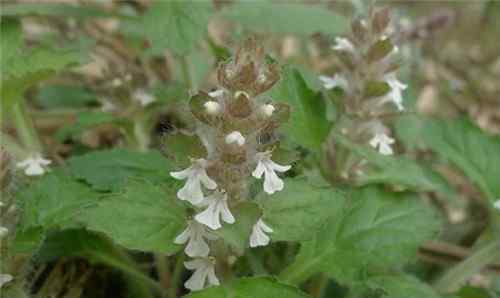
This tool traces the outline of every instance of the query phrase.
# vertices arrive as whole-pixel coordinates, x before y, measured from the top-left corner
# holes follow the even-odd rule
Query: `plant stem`
[[[191,76],[190,68],[188,59],[187,58],[185,55],[180,57],[180,62],[183,79],[189,90],[194,89],[193,82]]]
[[[13,106],[12,110],[16,128],[19,137],[25,148],[32,152],[40,152],[42,148],[41,144],[36,133],[33,123],[31,119],[27,114],[25,105],[23,101],[21,101]]]
[[[168,258],[164,255],[159,253],[157,253],[153,256],[155,256],[155,262],[160,282],[163,288],[168,288],[170,285],[171,280],[171,276],[169,268]]]
[[[177,297],[177,291],[180,278],[182,273],[184,269],[184,261],[185,257],[183,253],[181,253],[177,258],[171,280],[170,287],[168,290],[168,297],[171,298]]]
[[[468,258],[463,261],[452,268],[441,277],[434,285],[439,292],[450,292],[455,290],[467,279],[479,271],[488,264],[500,256],[500,240],[495,239],[494,241],[487,244],[478,250]]]

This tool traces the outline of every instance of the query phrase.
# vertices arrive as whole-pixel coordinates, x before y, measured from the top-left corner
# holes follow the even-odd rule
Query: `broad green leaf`
[[[468,120],[464,119],[452,120],[437,120],[429,121],[425,127],[422,136],[427,146],[444,158],[448,160],[462,170],[469,179],[478,186],[483,193],[493,202],[500,198],[500,137],[490,136],[483,132]]]
[[[280,2],[275,3],[260,1],[237,1],[236,3],[223,10],[221,14],[224,17],[239,23],[245,28],[259,32],[284,34],[285,33],[308,35],[319,32],[334,34],[339,34],[344,32],[348,29],[349,23],[347,19],[340,15],[328,10],[325,6],[298,3]]]
[[[174,253],[181,247],[173,243],[174,238],[186,227],[186,219],[185,208],[176,198],[174,188],[156,186],[146,181],[138,180],[128,182],[127,186],[123,193],[112,195],[86,211],[82,218],[86,223],[88,229],[105,233],[117,243],[131,249],[135,249],[143,251],[151,251],[165,253]]]
[[[373,289],[378,290],[383,293],[382,298],[399,298],[403,297],[408,298],[440,298],[441,296],[436,293],[430,286],[409,275],[381,275],[383,276],[370,277],[366,284]]]
[[[117,191],[124,187],[129,179],[134,178],[140,178],[156,183],[165,182],[171,180],[169,173],[171,166],[169,161],[162,156],[159,152],[153,151],[144,153],[140,152],[136,152],[124,149],[112,149],[114,150],[96,151],[80,156],[74,157],[68,160],[68,164],[71,172],[74,176],[90,184],[94,189],[102,191]]]
[[[125,17],[123,15],[108,12],[104,9],[100,8],[96,6],[88,5],[72,6],[74,5],[51,3],[20,3],[14,4],[3,5],[0,14],[2,17],[9,16],[17,17],[26,16],[38,16],[61,17],[67,18],[70,17],[77,18],[100,17]]]
[[[326,106],[324,101],[320,92],[316,92],[309,88],[301,74],[297,69],[290,67],[286,67],[283,72],[281,80],[268,94],[276,101],[280,101],[288,103],[291,107],[291,119],[284,125],[284,129],[289,137],[296,143],[313,150],[319,150],[321,144],[327,136],[330,128],[330,124],[326,117]]]
[[[9,249],[9,253],[14,255],[21,254],[32,254],[38,249],[42,242],[44,238],[44,230],[40,227],[34,227],[24,230],[18,229],[16,232],[15,238],[12,245]]]
[[[323,272],[342,283],[352,283],[361,278],[365,272],[373,272],[378,273],[399,268],[416,257],[417,248],[423,241],[432,237],[440,226],[433,211],[421,201],[417,195],[402,193],[397,194],[385,192],[375,187],[369,187],[352,192],[350,205],[346,205],[344,209],[339,208],[339,212],[332,213],[329,221],[317,232],[312,240],[303,242],[301,249],[294,263],[281,274],[282,279],[289,282],[298,283],[306,279],[316,272]]]
[[[188,298],[268,298],[275,298],[279,297],[294,298],[304,298],[311,297],[296,288],[289,285],[283,284],[270,277],[252,277],[248,278],[242,278],[234,280],[221,286],[211,287],[202,291],[193,293],[184,297]]]
[[[32,184],[26,189],[21,191],[17,196],[17,200],[22,207],[23,212],[21,226],[25,229],[36,227],[41,227],[45,229],[56,228],[66,228],[75,226],[78,222],[78,218],[85,208],[96,203],[99,199],[99,194],[93,191],[90,187],[71,178],[71,176],[61,170],[55,170],[53,173],[47,174]]]
[[[77,117],[76,122],[70,125],[64,126],[56,132],[56,138],[61,142],[72,137],[76,137],[80,136],[83,132],[89,129],[105,124],[116,124],[127,125],[126,120],[122,119],[115,118],[112,114],[103,112],[96,111],[98,112],[84,112],[78,113]]]
[[[45,109],[62,108],[79,108],[88,106],[97,103],[97,96],[90,90],[83,86],[73,85],[48,85],[40,88],[35,99],[36,103]]]
[[[493,296],[489,294],[487,289],[477,287],[469,286],[464,286],[459,290],[457,294],[457,298],[494,298],[498,296]]]
[[[124,29],[130,31],[136,35],[142,35],[151,42],[151,48],[149,49],[152,54],[161,54],[167,48],[171,50],[178,55],[185,55],[191,52],[200,41],[204,38],[207,33],[207,25],[212,12],[212,4],[208,1],[196,1],[188,0],[186,1],[154,1],[145,13],[136,20],[127,22]]]
[[[291,179],[284,179],[285,189],[272,195],[268,195],[263,193],[258,197],[258,201],[264,213],[263,218],[264,222],[273,228],[274,232],[268,235],[275,241],[296,241],[309,239],[314,236],[310,231],[315,231],[320,228],[331,215],[337,213],[344,204],[345,200],[343,194],[330,187],[324,187],[314,186],[308,183],[306,179],[302,178],[295,178]]]
[[[222,228],[216,231],[217,234],[221,236],[224,240],[235,248],[242,254],[249,244],[249,239],[252,231],[253,225],[257,222],[261,215],[261,211],[258,205],[251,202],[246,202],[241,204],[240,204],[233,209],[231,211],[236,220],[235,224],[229,224],[225,223]]]
[[[359,176],[358,182],[361,184],[386,183],[399,185],[415,191],[435,191],[451,197],[455,196],[455,191],[451,188],[441,175],[434,171],[429,167],[424,164],[419,164],[407,157],[401,156],[397,157],[387,156],[380,154],[371,148],[355,144],[340,134],[336,134],[336,140],[343,145],[356,154],[366,159],[370,163],[376,167],[376,169],[368,171]]]
[[[168,134],[164,137],[162,141],[164,145],[164,151],[168,156],[175,164],[178,167],[186,168],[191,165],[190,158],[203,158],[207,156],[205,147],[203,145],[199,137],[195,135],[191,136],[185,134],[178,133],[174,134]]]

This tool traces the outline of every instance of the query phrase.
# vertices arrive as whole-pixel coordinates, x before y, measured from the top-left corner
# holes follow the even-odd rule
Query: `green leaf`
[[[65,228],[72,227],[78,224],[78,218],[85,208],[94,204],[99,200],[99,194],[95,192],[89,187],[72,179],[71,176],[61,170],[57,170],[52,173],[45,175],[27,188],[19,193],[17,200],[22,207],[23,212],[21,226],[25,229],[33,227],[41,227],[45,229],[56,228]]]
[[[78,113],[77,117],[76,122],[70,125],[64,126],[56,132],[56,139],[62,142],[73,137],[77,137],[85,131],[89,129],[100,125],[112,123],[117,124],[124,124],[124,120],[115,118],[112,114],[103,112],[88,112],[84,112]]]
[[[9,249],[9,253],[13,255],[24,254],[32,254],[38,249],[42,242],[44,237],[44,233],[42,227],[33,227],[35,228],[24,229],[26,230],[17,229],[14,241],[13,241],[12,245]]]
[[[344,32],[348,29],[349,23],[346,18],[329,10],[325,7],[321,5],[315,5],[285,2],[279,3],[275,3],[259,1],[239,1],[222,11],[221,15],[224,17],[239,23],[244,27],[254,31],[268,33],[276,33],[280,34],[287,33],[309,35],[318,32],[334,34],[339,34]]]
[[[451,121],[439,120],[428,121],[423,131],[422,136],[426,145],[441,156],[455,165],[465,173],[473,183],[475,183],[485,195],[492,203],[500,197],[500,185],[499,181],[500,173],[500,137],[490,136],[483,132],[468,120],[464,119],[459,119]]]
[[[392,51],[394,47],[390,39],[386,38],[387,39],[380,40],[375,43],[369,50],[367,54],[367,58],[368,62],[373,62],[378,61],[382,59],[386,56]]]
[[[295,142],[312,150],[319,150],[321,144],[329,133],[330,125],[326,117],[326,106],[324,101],[320,92],[316,92],[309,88],[303,77],[297,69],[290,67],[286,67],[283,72],[281,81],[268,93],[274,100],[288,103],[291,107],[291,119],[284,125],[284,129],[289,137]]]
[[[391,88],[390,87],[386,82],[376,81],[369,81],[365,86],[364,95],[362,96],[367,97],[379,97],[384,95],[388,92],[389,92]]]
[[[253,225],[257,222],[261,215],[261,211],[259,207],[255,204],[251,202],[246,202],[238,205],[235,209],[231,211],[236,220],[235,224],[224,224],[222,228],[215,232],[222,237],[224,241],[228,243],[238,250],[239,252],[243,253],[248,246],[250,236],[252,231]]]
[[[97,103],[97,96],[90,90],[80,85],[48,85],[40,88],[38,93],[35,99],[37,104],[46,109],[61,108],[79,108],[88,106]]]
[[[150,54],[162,54],[166,47],[178,55],[185,55],[191,52],[195,48],[196,44],[206,36],[208,23],[212,10],[211,2],[206,1],[154,1],[147,11],[138,19],[127,23],[125,30],[132,30],[137,35],[142,35],[151,42]]]
[[[68,160],[68,164],[71,172],[74,176],[90,184],[94,189],[102,191],[117,191],[124,187],[128,180],[132,178],[141,178],[156,183],[171,181],[169,173],[171,166],[170,162],[166,159],[157,151],[152,151],[144,153],[140,152],[136,152],[124,149],[112,149],[114,150],[96,151],[80,156],[74,157]]]
[[[19,4],[13,4],[3,5],[0,14],[2,17],[9,16],[15,17],[26,16],[38,16],[61,17],[67,18],[70,17],[77,18],[100,17],[124,17],[123,15],[108,12],[104,9],[90,5],[82,5],[76,6],[64,4],[46,3],[25,3]]]
[[[309,184],[306,179],[302,178],[284,179],[285,189],[272,195],[268,195],[263,193],[258,197],[258,201],[264,213],[263,218],[264,222],[273,228],[274,232],[269,234],[273,241],[296,241],[309,239],[313,237],[311,231],[315,231],[321,227],[331,215],[336,213],[343,207],[345,200],[344,195],[330,187],[320,187]]]
[[[388,183],[406,187],[406,188],[417,191],[434,191],[439,192],[449,197],[455,197],[455,192],[441,175],[434,171],[429,167],[424,164],[419,164],[407,157],[402,156],[398,157],[387,156],[380,154],[371,148],[355,144],[340,134],[336,134],[336,140],[343,145],[356,154],[364,158],[377,168],[372,171],[367,171],[359,177],[358,182],[362,185],[378,183]]]
[[[234,280],[221,286],[211,287],[202,291],[193,293],[185,297],[188,298],[253,298],[257,297],[262,298],[274,298],[278,297],[295,298],[304,298],[311,297],[296,288],[289,285],[283,284],[270,277],[251,277],[249,278],[242,278]]]
[[[82,217],[86,223],[88,229],[105,233],[117,243],[131,249],[172,254],[181,248],[173,243],[174,239],[186,227],[186,219],[185,208],[176,198],[174,188],[164,188],[145,181],[130,181],[123,193],[110,196],[92,208],[88,209]]]
[[[360,279],[367,271],[377,273],[399,268],[416,257],[417,248],[423,241],[432,237],[440,226],[433,211],[422,203],[417,195],[402,193],[397,194],[385,192],[375,187],[367,187],[353,192],[351,196],[351,205],[346,205],[345,209],[339,208],[339,212],[331,214],[330,220],[318,231],[312,240],[303,242],[301,249],[294,263],[281,274],[282,280],[294,283],[300,283],[316,272],[323,272],[342,283],[351,283]]]
[[[381,297],[385,298],[399,298],[403,297],[408,298],[440,298],[441,296],[436,293],[430,286],[409,275],[383,275],[381,276],[371,277],[367,283],[370,288],[380,290],[384,293]]]

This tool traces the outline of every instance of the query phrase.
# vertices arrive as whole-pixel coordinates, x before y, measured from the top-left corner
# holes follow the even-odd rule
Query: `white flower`
[[[402,96],[402,91],[406,89],[407,85],[402,83],[402,82],[397,79],[394,73],[391,73],[385,76],[385,80],[390,87],[392,89],[387,93],[389,94],[385,95],[381,103],[389,102],[393,102],[397,107],[399,111],[403,111],[404,110],[404,106],[402,104],[403,99]]]
[[[103,98],[101,102],[101,111],[106,112],[111,112],[116,110],[117,109],[116,105],[114,105],[112,101],[111,101],[107,98]]]
[[[132,98],[137,102],[138,102],[144,107],[150,104],[155,101],[156,101],[156,99],[152,94],[148,93],[143,89],[138,89],[133,93]]]
[[[494,208],[498,209],[499,211],[500,209],[500,199],[498,199],[494,204]]]
[[[201,203],[203,201],[204,197],[201,186],[202,183],[207,189],[214,190],[217,186],[216,182],[209,177],[206,172],[207,161],[204,159],[197,159],[192,161],[192,165],[188,168],[184,170],[176,172],[171,172],[170,175],[175,178],[181,180],[187,179],[185,184],[177,193],[178,198],[182,200],[186,200],[190,202],[194,205]]]
[[[185,267],[189,270],[195,270],[191,277],[184,283],[184,286],[191,291],[195,291],[202,290],[208,282],[208,286],[213,285],[219,285],[220,283],[218,279],[215,274],[215,260],[212,256],[207,258],[198,258],[184,263]]]
[[[243,146],[244,145],[246,140],[245,139],[243,135],[238,131],[234,131],[227,135],[226,134],[225,140],[226,144],[230,144],[235,143],[239,145],[239,146]]]
[[[209,206],[203,211],[195,216],[195,220],[207,226],[213,230],[216,230],[222,227],[220,219],[227,223],[232,224],[236,221],[228,207],[227,198],[227,194],[224,192],[216,191],[205,199],[201,205]]]
[[[32,176],[42,175],[46,172],[45,167],[52,163],[51,162],[51,161],[47,159],[42,158],[40,154],[36,153],[24,160],[17,163],[16,166],[19,168],[24,168],[25,175]]]
[[[382,132],[377,132],[374,136],[370,141],[369,144],[376,149],[378,148],[379,153],[383,155],[392,155],[393,153],[391,146],[395,141],[384,133]]]
[[[253,225],[252,232],[250,238],[250,247],[265,246],[269,244],[270,240],[270,237],[265,233],[272,233],[273,229],[264,223],[264,222],[261,217],[254,226]]]
[[[272,115],[275,110],[275,107],[271,104],[263,104],[260,108],[261,112],[267,117],[273,116]]]
[[[258,163],[256,169],[251,173],[255,178],[260,179],[264,173],[264,191],[269,194],[272,194],[277,191],[281,191],[283,189],[284,185],[283,181],[278,177],[275,171],[280,172],[285,172],[289,170],[292,166],[283,166],[276,163],[271,160],[271,154],[270,150],[265,152],[257,152],[256,157]]]
[[[122,85],[123,83],[123,82],[120,78],[116,78],[114,79],[113,79],[111,83],[113,87],[118,87]]]
[[[343,89],[347,89],[348,85],[348,82],[342,75],[336,74],[332,77],[325,76],[321,76],[318,78],[322,81],[324,88],[328,89],[332,89],[338,86],[339,87]]]
[[[0,274],[0,289],[7,283],[11,281],[12,281],[13,278],[12,275],[8,274]]]
[[[216,90],[208,93],[208,94],[210,97],[215,98],[222,96],[224,94],[224,90],[222,89],[218,89]]]
[[[339,51],[343,51],[354,52],[354,46],[347,38],[337,37],[335,38],[336,46],[335,44],[332,48],[335,50]]]
[[[9,231],[7,228],[0,226],[0,239],[4,238],[8,233]]]
[[[208,101],[204,103],[204,105],[205,109],[208,114],[213,115],[218,114],[220,111],[220,105],[218,102],[214,101]]]
[[[214,234],[209,232],[205,226],[195,221],[190,220],[188,224],[187,228],[180,234],[175,238],[174,243],[181,244],[188,243],[184,250],[187,255],[191,257],[207,257],[209,253],[209,247],[206,240],[216,240],[218,237]]]

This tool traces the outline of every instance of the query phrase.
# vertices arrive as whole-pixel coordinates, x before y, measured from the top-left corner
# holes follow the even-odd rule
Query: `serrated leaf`
[[[263,219],[266,224],[273,228],[274,232],[269,234],[273,241],[297,241],[310,239],[314,236],[310,231],[315,231],[323,225],[331,215],[337,213],[344,204],[345,200],[343,194],[330,187],[321,187],[310,185],[305,178],[295,178],[291,179],[284,179],[285,189],[272,195],[262,193],[257,200],[263,211]]]
[[[163,138],[164,146],[165,151],[169,158],[173,160],[177,166],[188,167],[191,163],[189,158],[202,158],[206,157],[206,150],[198,136],[194,135],[192,136],[179,133],[177,134],[171,134],[167,135]]]
[[[262,298],[274,298],[278,297],[295,298],[304,298],[311,297],[296,288],[279,282],[270,277],[252,277],[248,278],[242,278],[234,280],[221,286],[211,287],[202,291],[193,293],[184,297],[189,298],[253,298],[257,297]]]
[[[399,298],[403,297],[408,298],[420,298],[424,297],[429,298],[440,298],[441,296],[435,292],[435,290],[428,285],[411,276],[402,274],[400,275],[387,275],[372,277],[370,277],[366,284],[371,288],[380,290],[383,293],[381,297],[386,298]]]
[[[462,170],[471,181],[476,184],[489,200],[493,203],[500,197],[500,185],[499,181],[500,173],[500,137],[490,136],[483,132],[468,120],[464,119],[459,119],[451,121],[437,120],[427,122],[422,133],[422,137],[427,146],[444,158],[448,160]]]
[[[23,212],[21,226],[25,229],[36,227],[41,227],[45,229],[58,228],[66,228],[73,227],[79,224],[78,217],[83,211],[87,207],[96,203],[99,199],[99,194],[95,192],[89,187],[72,179],[68,173],[58,170],[45,175],[17,195],[17,200],[22,207]]]
[[[398,194],[385,192],[375,187],[368,187],[352,193],[351,198],[352,204],[339,212],[332,214],[330,219],[315,235],[313,240],[303,242],[301,249],[294,263],[280,275],[286,281],[297,283],[306,279],[316,272],[323,272],[342,283],[353,283],[363,276],[363,272],[382,272],[399,268],[409,261],[415,258],[418,246],[424,241],[432,237],[437,231],[439,224],[432,210],[421,202],[417,195],[402,193]]]
[[[371,148],[355,144],[340,134],[336,134],[336,140],[341,144],[345,146],[353,152],[366,159],[366,160],[377,168],[375,170],[364,173],[358,177],[358,181],[361,185],[376,183],[387,183],[399,185],[415,191],[434,191],[439,192],[449,197],[455,197],[455,192],[441,175],[431,169],[424,164],[419,164],[407,157],[397,157],[387,156],[380,154]]]
[[[296,143],[313,150],[319,150],[320,146],[329,132],[330,128],[330,124],[326,117],[326,106],[324,101],[320,92],[316,92],[309,88],[307,84],[298,70],[291,67],[286,67],[283,72],[281,80],[268,94],[276,101],[280,101],[288,103],[291,107],[291,117],[289,121],[283,125],[283,128],[291,139]]]
[[[250,202],[246,202],[238,205],[231,211],[236,220],[235,224],[224,224],[222,228],[216,231],[216,234],[220,235],[225,241],[231,245],[240,252],[243,253],[246,247],[248,247],[249,241],[253,226],[261,216],[261,211],[259,207],[254,203]]]
[[[57,140],[62,142],[72,137],[76,137],[80,136],[83,132],[89,129],[105,124],[116,124],[126,126],[127,123],[125,119],[115,118],[112,114],[103,112],[92,112],[82,112],[77,115],[76,122],[70,125],[64,126],[57,131],[55,136]],[[130,127],[132,123],[128,123]]]
[[[108,197],[95,206],[87,210],[81,219],[86,222],[87,229],[105,233],[117,243],[130,249],[166,253],[173,253],[181,248],[173,243],[174,239],[186,227],[186,216],[184,206],[176,199],[174,187],[160,187],[144,180],[129,181],[123,193]]]
[[[371,62],[375,62],[380,60],[387,56],[393,49],[394,47],[390,39],[386,38],[378,41],[373,45],[372,45],[368,51],[367,56],[367,61],[371,63]]]
[[[156,183],[166,182],[172,179],[169,174],[172,164],[157,151],[144,152],[136,152],[124,149],[114,149],[112,150],[96,151],[80,156],[74,157],[68,160],[68,165],[71,172],[74,176],[90,184],[94,189],[102,191],[117,191],[124,187],[129,179],[136,178],[141,178]]]
[[[348,28],[349,24],[346,18],[329,10],[325,7],[321,5],[311,5],[299,3],[281,2],[283,3],[275,3],[260,1],[238,1],[221,12],[222,16],[239,23],[244,27],[253,31],[269,33],[269,32],[281,34],[286,33],[308,35],[319,32],[334,34],[339,34],[344,32]]]
[[[202,40],[207,33],[207,25],[212,12],[212,6],[210,2],[206,1],[154,1],[147,11],[137,20],[127,22],[125,30],[132,30],[137,35],[142,35],[151,42],[150,54],[161,54],[167,48],[171,50],[178,55],[185,55],[191,52],[195,48],[196,44]]]

